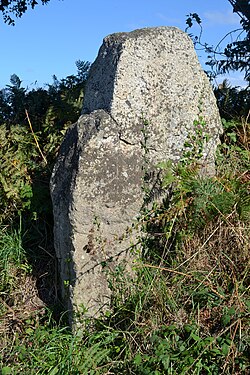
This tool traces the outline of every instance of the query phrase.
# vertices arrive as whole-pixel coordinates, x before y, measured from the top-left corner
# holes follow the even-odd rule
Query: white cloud
[[[244,79],[244,76],[241,74],[237,72],[232,72],[227,74],[218,76],[214,81],[214,83],[216,86],[223,82],[224,79],[227,79],[229,83],[232,87],[239,87],[243,88],[247,87],[247,83]]]
[[[169,17],[162,13],[159,12],[155,14],[156,17],[161,20],[165,22],[166,23],[174,25],[178,25],[182,22],[180,18],[177,18]]]
[[[224,12],[214,11],[207,11],[209,12],[204,12],[204,16],[206,21],[208,22],[210,26],[217,25],[236,25],[240,26],[239,21],[240,21],[239,16],[231,11]]]

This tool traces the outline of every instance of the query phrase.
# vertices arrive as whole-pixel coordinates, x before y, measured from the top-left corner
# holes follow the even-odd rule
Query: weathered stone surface
[[[68,303],[68,308],[82,304],[87,307],[90,315],[97,314],[100,307],[108,303],[110,294],[107,283],[105,271],[126,256],[126,251],[130,246],[130,234],[125,235],[128,225],[139,212],[141,201],[141,173],[142,153],[140,145],[128,145],[121,140],[116,122],[104,110],[98,110],[88,115],[82,115],[76,124],[69,129],[62,145],[51,183],[55,222],[54,228],[55,246],[60,265],[63,294]],[[103,269],[103,262],[107,263]]]
[[[95,315],[109,302],[110,292],[108,286],[104,263],[112,268],[126,254],[126,250],[135,239],[128,229],[136,218],[143,203],[143,178],[146,167],[152,172],[158,162],[167,160],[178,161],[183,154],[184,144],[188,136],[193,130],[193,122],[201,116],[206,122],[206,129],[209,139],[204,148],[204,171],[213,172],[214,166],[214,155],[221,130],[221,124],[214,96],[208,80],[201,68],[189,37],[177,28],[169,27],[158,27],[111,35],[105,38],[96,60],[92,66],[86,89],[83,112],[77,123],[69,129],[64,139],[52,177],[51,186],[55,223],[55,245],[60,267],[63,295],[67,301],[69,309],[76,309],[82,304],[87,308],[90,315]]]

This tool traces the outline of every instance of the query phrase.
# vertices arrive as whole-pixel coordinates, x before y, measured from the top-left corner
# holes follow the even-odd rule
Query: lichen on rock
[[[110,292],[105,271],[106,267],[113,267],[124,258],[130,259],[129,250],[135,239],[133,232],[129,230],[139,213],[144,201],[144,193],[142,187],[145,170],[145,157],[150,171],[154,172],[156,164],[162,161],[171,160],[176,163],[182,157],[186,139],[193,130],[193,122],[201,117],[206,123],[206,132],[209,136],[203,150],[202,167],[208,173],[213,173],[215,152],[221,131],[221,123],[215,99],[209,82],[199,63],[190,38],[185,33],[174,27],[157,27],[110,35],[104,39],[97,58],[91,68],[86,88],[83,111],[77,123],[68,130],[62,145],[51,179],[51,191],[55,222],[54,230],[56,251],[59,262],[62,292],[70,310],[76,311],[82,304],[90,316],[98,316],[109,304]]]

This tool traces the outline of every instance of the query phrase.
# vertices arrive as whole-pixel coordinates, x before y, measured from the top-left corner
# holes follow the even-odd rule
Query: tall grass
[[[26,257],[25,251],[22,244],[21,223],[18,230],[13,229],[13,230],[9,232],[8,227],[1,227],[0,230],[0,291],[2,292],[6,291],[11,292],[11,290],[18,282],[16,278],[16,270],[21,269],[24,264]]]
[[[27,307],[28,287],[21,288],[21,284],[29,284],[35,292],[34,278],[31,273],[32,269],[28,266],[21,227],[12,231],[2,226],[0,242],[0,295],[3,306],[1,311],[0,330],[2,332],[0,350],[2,374],[101,374],[175,375],[186,374],[226,374],[245,375],[250,373],[250,324],[250,293],[249,288],[250,246],[249,149],[247,124],[243,126],[225,125],[225,135],[217,156],[217,176],[201,178],[192,165],[164,166],[162,172],[166,174],[164,185],[172,184],[171,200],[155,203],[151,209],[144,211],[138,224],[142,233],[139,246],[142,254],[133,265],[134,275],[132,279],[120,265],[109,276],[109,284],[112,291],[111,310],[99,319],[87,319],[84,315],[80,316],[82,323],[81,330],[73,334],[69,329],[63,314],[55,321],[51,310],[44,306],[35,310]],[[21,290],[25,298],[16,304],[16,295]],[[27,310],[27,314],[20,313],[20,306]]]

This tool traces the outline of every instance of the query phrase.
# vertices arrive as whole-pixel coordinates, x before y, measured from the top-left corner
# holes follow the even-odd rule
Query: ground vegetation
[[[198,173],[205,126],[201,118],[194,122],[195,136],[187,141],[183,158],[178,164],[162,163],[157,166],[162,176],[162,191],[167,193],[149,209],[145,207],[135,227],[140,227],[139,243],[132,250],[139,254],[134,266],[135,279],[131,280],[120,265],[108,276],[112,295],[110,311],[98,319],[86,319],[81,312],[77,318],[82,321],[82,330],[76,335],[70,330],[58,288],[57,263],[53,245],[53,220],[49,189],[49,180],[62,138],[69,124],[77,120],[81,110],[85,83],[89,67],[88,63],[77,61],[78,73],[59,81],[55,76],[53,85],[33,90],[24,89],[20,78],[13,74],[9,85],[0,91],[0,155],[1,161],[0,184],[0,367],[3,374],[156,374],[248,374],[250,370],[249,321],[250,306],[249,277],[250,162],[248,93],[245,89],[233,88],[226,82],[215,90],[222,119],[224,131],[216,158],[217,175],[213,177],[203,177]]]

